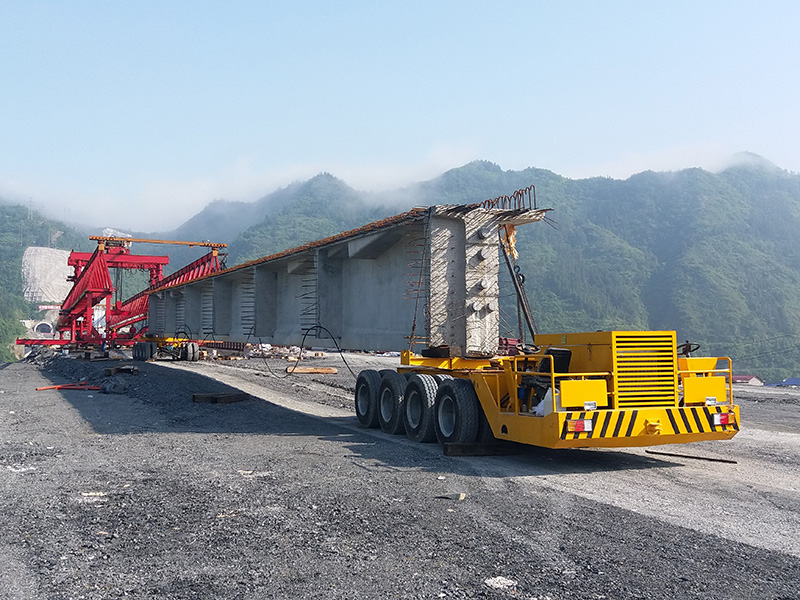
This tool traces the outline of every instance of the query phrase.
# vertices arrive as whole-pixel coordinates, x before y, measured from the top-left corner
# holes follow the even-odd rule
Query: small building
[[[734,384],[748,385],[755,386],[763,386],[765,383],[763,379],[756,375],[733,375],[732,380]]]

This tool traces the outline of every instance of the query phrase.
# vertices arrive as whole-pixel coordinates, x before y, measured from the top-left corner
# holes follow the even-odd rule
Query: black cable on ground
[[[266,368],[269,372],[271,376],[275,378],[282,379],[289,377],[292,374],[288,372],[284,375],[279,375],[274,372],[268,362],[266,357],[262,356],[262,359]],[[253,334],[253,332],[255,325],[253,325],[250,330],[245,341],[245,346]],[[263,343],[260,337],[257,338],[259,345],[259,349],[263,348]],[[302,356],[302,346],[300,349],[300,358],[297,360],[299,361]]]
[[[328,334],[334,343],[338,352],[343,362],[353,377],[357,379],[357,376],[346,361],[342,350],[332,332],[323,326],[319,325],[315,325],[307,330],[306,331],[302,339],[300,347],[300,357],[298,361],[302,358],[302,351],[307,335],[313,330],[320,330]],[[293,372],[297,365],[296,362],[292,371]]]
[[[330,330],[321,325],[315,325],[305,331],[300,346],[300,351],[297,362],[292,366],[291,370],[288,370],[285,375],[277,375],[271,368],[265,357],[261,357],[267,369],[273,377],[281,379],[289,377],[293,374],[297,366],[302,359],[303,348],[306,340],[310,332],[316,330],[320,330],[328,334],[333,341],[340,356],[343,362],[353,377],[357,379],[357,375],[347,362],[342,349],[340,347],[335,337]],[[260,337],[258,337],[259,347],[263,345]],[[250,332],[247,337],[248,341],[252,333],[252,327]]]

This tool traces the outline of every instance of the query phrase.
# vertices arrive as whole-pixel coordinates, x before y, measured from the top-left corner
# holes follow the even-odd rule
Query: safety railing
[[[690,380],[694,378],[724,378],[725,382],[725,393],[728,405],[733,405],[733,391],[732,384],[733,380],[732,367],[732,360],[728,357],[678,357],[678,371],[679,379],[684,397],[686,392],[686,380]],[[721,361],[723,364],[722,368],[719,366]],[[717,405],[721,404],[717,401]]]
[[[505,409],[520,414],[540,416],[552,412],[563,412],[573,410],[600,410],[613,408],[613,398],[608,385],[611,372],[554,372],[552,361],[548,361],[550,370],[537,371],[512,369],[510,373],[513,377],[515,394],[508,394],[514,402]],[[540,389],[551,390],[550,394],[533,405],[536,382],[526,386],[525,378],[533,378],[538,380]],[[549,405],[532,413],[533,407],[548,401]],[[524,392],[524,398],[519,396]],[[579,396],[584,400],[578,401]]]

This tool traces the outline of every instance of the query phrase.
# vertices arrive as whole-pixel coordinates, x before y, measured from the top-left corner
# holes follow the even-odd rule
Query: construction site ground
[[[415,444],[405,438],[359,427],[351,407],[354,378],[337,354],[301,364],[338,367],[338,375],[287,375],[285,359],[179,362],[92,361],[44,355],[0,367],[0,595],[8,599],[207,598],[551,598],[737,598],[800,599],[800,391],[742,387],[736,394],[742,409],[742,432],[731,441],[632,449],[555,451],[527,447],[509,456],[446,457],[437,444]],[[346,357],[353,370],[396,366],[398,358],[351,354]],[[235,403],[193,402],[193,394],[220,394],[241,391],[250,396]],[[105,390],[42,390],[34,388],[86,380]],[[120,364],[139,366],[138,373],[104,374]]]

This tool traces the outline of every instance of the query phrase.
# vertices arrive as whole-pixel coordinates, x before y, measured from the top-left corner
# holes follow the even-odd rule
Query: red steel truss
[[[109,270],[105,257],[104,247],[101,243],[90,257],[81,271],[74,278],[74,284],[63,304],[57,324],[57,329],[62,335],[69,331],[71,340],[76,340],[100,336],[93,324],[94,306],[104,301],[109,304],[113,291],[113,287]]]
[[[153,291],[173,287],[216,272],[220,270],[218,251],[215,247],[212,251],[172,274],[153,283],[149,287],[121,303],[117,303],[107,315],[107,322],[110,330],[116,332],[123,328],[145,320],[148,316],[149,296]]]
[[[169,256],[153,256],[131,255],[129,248],[122,246],[111,246],[106,248],[106,262],[109,268],[138,269],[147,269],[150,273],[150,284],[158,283],[163,277],[163,267],[169,263]],[[68,265],[73,267],[76,280],[93,254],[90,253],[72,251],[68,260]]]
[[[147,319],[150,293],[181,284],[220,271],[219,250],[227,244],[204,242],[181,242],[92,236],[99,243],[94,253],[72,252],[67,263],[73,267],[74,273],[69,279],[75,283],[62,305],[56,328],[60,339],[42,340],[17,340],[18,344],[33,345],[37,344],[48,345],[66,343],[100,344],[106,339],[122,344],[130,343],[144,332],[145,328],[136,329],[135,324]],[[210,252],[167,277],[163,277],[163,268],[168,262],[168,256],[132,255],[130,249],[130,241],[150,243],[161,243],[211,247]],[[114,289],[110,272],[111,268],[148,270],[150,275],[150,286],[123,302],[118,301],[112,305]],[[105,329],[102,335],[93,324],[95,307],[105,303]]]

